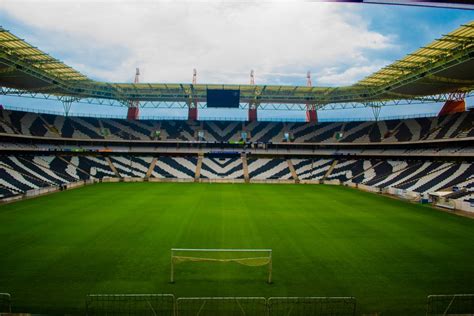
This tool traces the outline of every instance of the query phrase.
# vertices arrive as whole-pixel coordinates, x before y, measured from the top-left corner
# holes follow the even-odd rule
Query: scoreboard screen
[[[207,89],[207,108],[238,108],[240,101],[240,90]]]

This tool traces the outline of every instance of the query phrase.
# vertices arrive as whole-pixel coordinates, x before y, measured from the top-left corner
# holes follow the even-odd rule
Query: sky
[[[405,7],[369,4],[320,3],[296,0],[252,1],[217,0],[201,1],[169,0],[101,1],[79,0],[0,0],[0,25],[16,35],[95,80],[113,82],[133,82],[136,67],[140,68],[142,82],[191,82],[193,69],[197,69],[197,83],[225,83],[248,84],[250,70],[254,70],[256,84],[306,85],[306,72],[311,71],[313,86],[339,86],[352,84],[439,37],[474,19],[474,11],[450,9]],[[58,102],[22,98],[0,97],[0,104],[25,108],[62,111],[62,105]],[[381,116],[432,114],[439,111],[441,104],[382,108]],[[126,108],[81,104],[74,104],[71,111],[77,113],[125,115]],[[326,118],[372,117],[370,109],[353,109],[341,111],[321,111],[319,117]],[[246,117],[246,110],[213,110],[200,110],[200,117]],[[142,109],[141,116],[186,116],[186,109]],[[262,111],[259,117],[297,119],[305,117],[304,111]]]

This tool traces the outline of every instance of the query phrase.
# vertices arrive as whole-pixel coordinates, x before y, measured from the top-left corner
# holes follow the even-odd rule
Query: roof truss
[[[474,60],[474,20],[411,54],[389,65],[351,86],[335,87],[321,87],[260,85],[216,85],[200,84],[194,85],[186,83],[179,84],[143,83],[137,84],[100,82],[91,80],[73,68],[54,58],[0,27],[0,78],[3,86],[15,89],[34,91],[47,91],[52,95],[62,98],[87,99],[101,99],[114,100],[121,104],[130,104],[130,101],[153,102],[176,102],[201,103],[206,101],[208,89],[240,89],[242,102],[257,104],[313,104],[321,107],[331,104],[354,102],[378,102],[400,98],[399,88],[410,87],[416,92],[410,96],[415,99],[423,96],[458,91],[474,91],[474,70],[471,78],[454,79],[438,73],[444,70]],[[416,93],[418,85],[432,84],[437,90],[426,93]],[[20,87],[15,81],[7,81],[14,77],[26,78]],[[408,94],[403,98],[409,98]]]

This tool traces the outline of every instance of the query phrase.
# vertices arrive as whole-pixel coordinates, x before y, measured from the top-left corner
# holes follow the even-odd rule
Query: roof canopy
[[[241,102],[257,103],[313,104],[323,106],[329,104],[356,102],[364,103],[381,101],[414,99],[455,92],[469,92],[474,90],[474,20],[426,46],[367,77],[351,86],[335,87],[316,87],[277,85],[267,85],[191,84],[187,83],[177,84],[151,83],[108,83],[91,80],[84,75],[0,27],[0,86],[17,90],[71,98],[76,100],[88,98],[116,100],[128,105],[128,101],[206,102],[206,89],[240,89]]]

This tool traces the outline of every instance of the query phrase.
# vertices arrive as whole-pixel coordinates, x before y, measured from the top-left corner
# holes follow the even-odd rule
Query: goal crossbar
[[[140,316],[153,316],[160,315],[175,316],[175,297],[171,294],[89,294],[86,298],[86,315],[89,316],[109,315],[120,316],[122,315],[131,316],[135,315]]]
[[[427,305],[427,316],[436,315],[474,315],[474,294],[454,294],[450,295],[429,295]]]
[[[9,293],[0,293],[0,314],[3,313],[11,313],[11,297]]]
[[[201,249],[183,248],[171,248],[171,267],[170,282],[174,283],[174,276],[175,264],[186,262],[217,262],[226,263],[231,262],[253,267],[264,266],[268,266],[268,283],[272,283],[272,249],[207,249],[199,248]],[[217,258],[210,256],[200,255],[206,253],[259,253],[266,253],[266,256],[257,256],[235,257],[237,256],[222,258]],[[178,255],[177,253],[187,253],[199,253],[199,256],[185,255]]]

